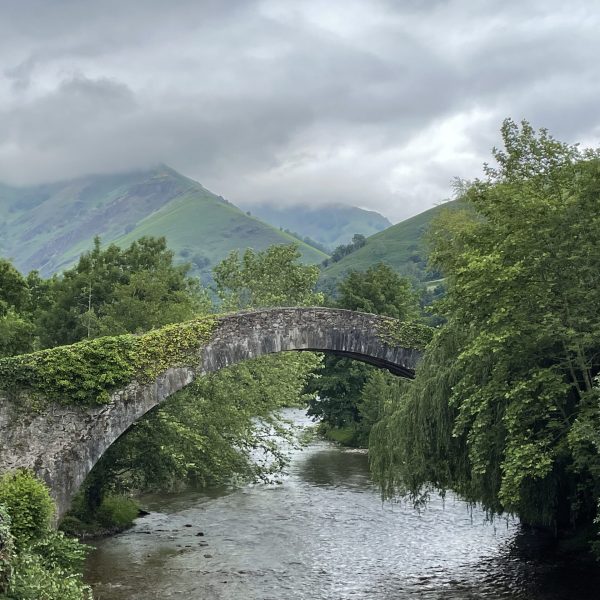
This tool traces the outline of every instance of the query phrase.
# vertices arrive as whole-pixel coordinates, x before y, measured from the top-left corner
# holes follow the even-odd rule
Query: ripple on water
[[[138,520],[132,531],[98,542],[88,562],[87,580],[94,584],[96,597],[103,600],[146,600],[154,598],[176,598],[218,600],[372,600],[469,600],[576,600],[597,599],[600,580],[597,574],[583,573],[566,565],[545,562],[524,550],[537,541],[534,535],[521,531],[516,520],[487,521],[483,513],[452,497],[433,496],[430,505],[420,513],[407,504],[383,504],[368,475],[366,454],[348,451],[317,440],[302,452],[295,450],[288,474],[280,485],[255,485],[232,491],[191,492],[145,498],[152,513]]]

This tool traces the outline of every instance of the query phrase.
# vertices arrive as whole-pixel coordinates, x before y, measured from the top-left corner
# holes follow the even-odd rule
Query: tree
[[[9,261],[0,258],[0,313],[10,307],[20,312],[26,308],[29,297],[28,287],[25,279]]]
[[[461,193],[466,209],[440,215],[431,232],[432,260],[446,275],[447,294],[437,307],[447,323],[437,333],[408,392],[404,393],[395,410],[374,428],[372,448],[373,466],[387,495],[407,492],[417,496],[431,487],[454,490],[494,512],[515,512],[528,522],[561,528],[591,522],[600,494],[600,450],[596,433],[600,428],[599,390],[594,380],[600,368],[600,202],[600,154],[556,141],[544,129],[536,133],[526,121],[519,125],[507,119],[502,126],[504,149],[493,151],[497,167],[485,166],[486,178],[463,186]]]
[[[313,291],[320,273],[318,267],[313,265],[302,265],[298,263],[301,255],[296,245],[273,245],[260,253],[248,248],[240,258],[239,251],[232,251],[229,256],[216,266],[213,272],[218,294],[226,310],[234,310],[272,306],[303,306],[318,305],[323,302],[323,295]]]
[[[82,255],[77,265],[51,280],[50,292],[53,302],[39,317],[42,346],[52,346],[71,343],[87,338],[130,332],[140,332],[175,322],[192,318],[196,313],[206,311],[209,303],[208,296],[200,288],[197,280],[188,276],[189,265],[173,265],[173,252],[167,248],[165,238],[140,238],[124,250],[113,244],[102,250],[100,239],[96,237],[91,251]]]
[[[0,357],[13,355],[29,351],[33,348],[35,329],[29,312],[30,302],[30,295],[27,281],[14,267],[10,262],[4,259],[0,259]]]
[[[417,298],[408,279],[400,276],[383,262],[368,268],[365,272],[351,271],[339,285],[339,297],[337,303],[339,307],[364,312],[385,315],[402,320],[417,317]]]
[[[337,428],[348,428],[354,432],[350,442],[354,445],[366,445],[370,431],[372,411],[364,391],[365,386],[376,369],[365,364],[349,359],[328,355],[325,359],[323,372],[310,383],[310,390],[317,392],[317,396],[310,401],[309,414],[322,420],[326,426]],[[339,293],[336,305],[341,308],[385,315],[403,320],[416,318],[418,311],[417,297],[413,290],[409,281],[396,273],[387,265],[380,263],[363,272],[351,271],[339,285]],[[373,398],[374,404],[379,401]]]

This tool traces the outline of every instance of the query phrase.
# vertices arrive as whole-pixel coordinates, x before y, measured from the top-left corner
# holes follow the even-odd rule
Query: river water
[[[575,600],[600,599],[600,575],[594,566],[559,562],[547,549],[547,541],[534,532],[526,532],[513,520],[487,521],[483,513],[452,497],[433,497],[429,506],[419,513],[411,505],[382,503],[377,489],[370,480],[366,454],[341,448],[317,439],[302,450],[292,450],[289,471],[278,483],[254,485],[234,489],[145,496],[142,502],[152,513],[138,520],[132,530],[97,542],[89,558],[86,576],[98,600],[139,600],[176,598],[196,600],[398,600],[461,599]],[[299,411],[287,413],[298,422],[308,423]]]

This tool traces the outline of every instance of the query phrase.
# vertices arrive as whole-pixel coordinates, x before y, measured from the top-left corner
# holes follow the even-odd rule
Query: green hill
[[[267,222],[278,227],[289,230],[303,237],[307,237],[332,250],[336,246],[350,242],[353,235],[357,233],[367,236],[374,234],[391,226],[391,222],[379,213],[341,204],[331,204],[323,206],[274,206],[265,204],[245,206],[255,215]]]
[[[37,268],[44,276],[62,270],[74,263],[82,252],[90,248],[93,237],[100,234],[103,243],[127,244],[143,235],[166,236],[169,245],[175,252],[178,260],[192,262],[195,272],[208,280],[211,268],[232,250],[251,247],[260,251],[272,244],[297,243],[305,262],[320,263],[328,255],[245,213],[229,202],[205,189],[202,185],[163,165],[152,170],[114,175],[88,176],[71,181],[31,187],[16,188],[0,184],[0,254],[11,259],[23,273]]]
[[[437,273],[431,273],[428,269],[424,235],[431,220],[443,210],[456,206],[455,202],[449,202],[426,211],[390,227],[381,232],[367,238],[365,245],[336,262],[327,261],[322,271],[319,283],[320,288],[331,293],[335,288],[336,284],[345,277],[350,270],[365,271],[371,266],[381,262],[386,263],[398,272],[420,282],[437,279],[441,276]]]

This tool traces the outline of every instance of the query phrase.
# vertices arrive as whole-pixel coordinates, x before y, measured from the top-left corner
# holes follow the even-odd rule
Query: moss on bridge
[[[242,317],[246,324],[254,313],[235,313],[230,315],[210,315],[183,323],[170,325],[139,336],[130,334],[100,338],[0,360],[0,390],[10,396],[22,399],[30,409],[42,409],[47,401],[55,401],[64,405],[94,405],[108,403],[112,392],[133,382],[150,383],[171,367],[197,367],[202,361],[202,349],[214,339],[216,325],[224,319]],[[384,346],[422,350],[432,338],[432,329],[417,322],[401,322],[392,318],[354,313],[362,319],[359,326],[368,327]],[[306,311],[330,311],[348,325],[347,310],[305,308]],[[293,317],[296,309],[272,309],[287,312]],[[239,339],[240,331],[235,329],[232,334],[235,339]]]
[[[389,317],[382,317],[376,327],[376,332],[377,336],[381,341],[390,346],[399,346],[407,348],[411,348],[422,351],[432,339],[433,335],[433,328],[415,321],[402,321]]]
[[[198,365],[200,351],[210,340],[218,318],[211,315],[188,322],[166,326],[139,336],[130,334],[100,338],[0,360],[0,389],[8,393],[27,392],[29,397],[34,396],[39,400],[53,400],[63,404],[103,404],[109,401],[111,392],[133,381],[150,382],[169,368]]]

